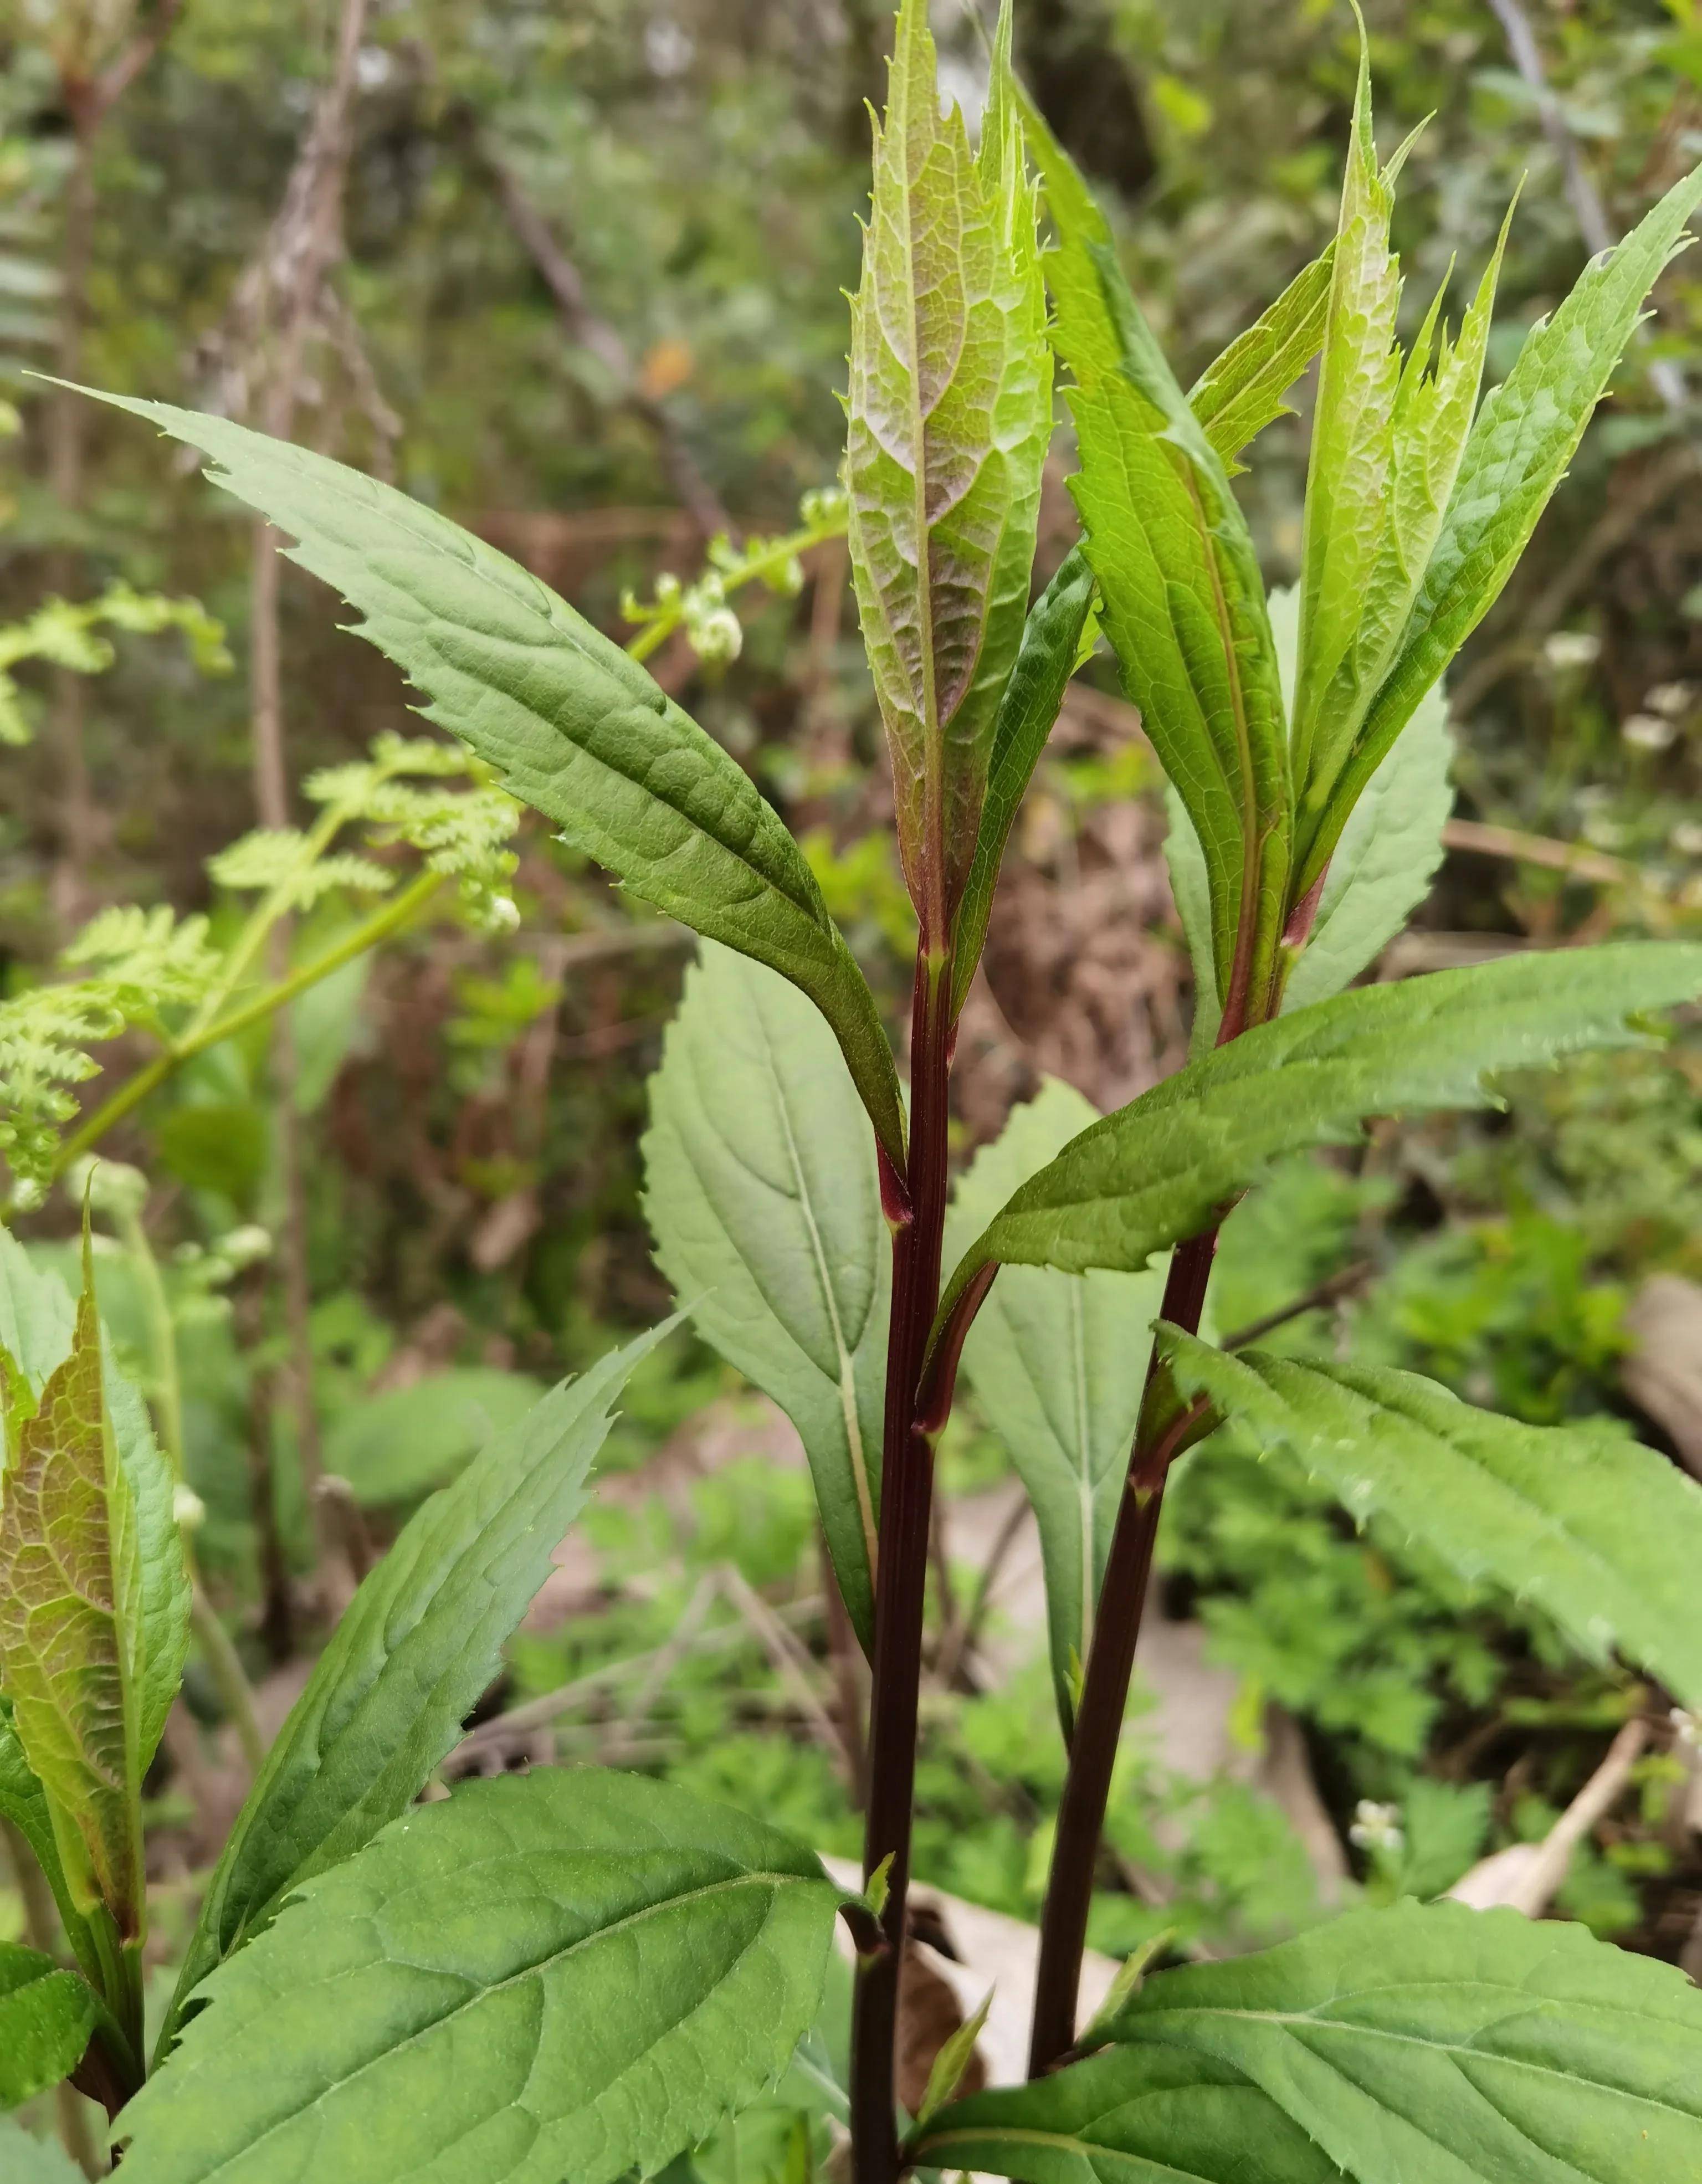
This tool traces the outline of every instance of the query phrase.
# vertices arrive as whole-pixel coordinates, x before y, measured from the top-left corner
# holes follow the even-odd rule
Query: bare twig
[[[758,1638],[783,1684],[789,1689],[821,1742],[832,1752],[842,1749],[839,1732],[814,1684],[815,1663],[795,1635],[731,1562],[722,1564],[719,1574],[723,1594]]]
[[[966,1610],[943,1640],[935,1672],[940,1682],[950,1688],[963,1663],[974,1656],[991,1604],[998,1578],[1011,1550],[1020,1535],[1030,1509],[1026,1493],[1016,1496],[984,1562]]]
[[[1565,1880],[1574,1852],[1621,1795],[1649,1737],[1649,1724],[1640,1718],[1629,1720],[1616,1735],[1604,1758],[1540,1843],[1514,1845],[1481,1862],[1448,1892],[1451,1897],[1480,1907],[1509,1906],[1534,1919],[1542,1915]]]
[[[1368,1260],[1356,1262],[1316,1284],[1282,1306],[1258,1318],[1222,1339],[1219,1347],[1229,1353],[1246,1347],[1280,1327],[1312,1310],[1328,1306],[1349,1295],[1371,1278],[1376,1270],[1373,1262]]]

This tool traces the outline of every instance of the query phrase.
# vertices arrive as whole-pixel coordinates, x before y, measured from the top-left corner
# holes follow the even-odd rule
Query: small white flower
[[[1679,855],[1692,858],[1702,857],[1702,826],[1692,822],[1682,823],[1674,828],[1670,838],[1672,848]]]
[[[1358,1847],[1376,1852],[1398,1855],[1404,1847],[1404,1834],[1400,1824],[1399,1807],[1362,1798],[1358,1804],[1354,1820],[1348,1830],[1350,1841]]]
[[[1559,671],[1578,671],[1592,666],[1599,655],[1602,640],[1594,632],[1582,631],[1560,631],[1554,633],[1543,644],[1543,655],[1549,666]]]
[[[735,613],[730,607],[722,605],[688,616],[687,634],[695,650],[706,662],[723,663],[737,659],[742,648],[742,627]]]
[[[1682,680],[1655,685],[1645,694],[1644,705],[1649,710],[1669,718],[1677,718],[1689,710],[1695,694],[1694,686]]]
[[[1621,722],[1621,732],[1624,739],[1636,748],[1651,751],[1663,750],[1671,744],[1677,733],[1676,723],[1670,718],[1653,712],[1638,711]]]
[[[1673,1728],[1677,1742],[1692,1751],[1702,1751],[1702,1713],[1679,1707],[1670,1709],[1669,1719]]]
[[[175,1485],[173,1496],[173,1514],[180,1530],[192,1533],[198,1529],[204,1521],[206,1514],[205,1506],[200,1496],[187,1484],[180,1482]]]

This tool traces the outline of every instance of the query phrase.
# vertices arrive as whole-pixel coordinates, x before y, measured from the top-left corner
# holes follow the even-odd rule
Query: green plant
[[[1680,182],[1527,337],[1507,378],[1478,405],[1498,253],[1451,344],[1439,298],[1404,354],[1362,64],[1338,236],[1329,251],[1185,394],[1125,283],[1102,215],[1024,96],[1002,17],[979,149],[941,108],[922,0],[903,0],[855,304],[845,483],[849,550],[896,788],[897,846],[918,926],[906,1097],[868,988],[797,844],[738,766],[672,699],[542,583],[438,515],[327,459],[179,409],[110,397],[213,459],[215,479],[295,539],[426,699],[427,714],[632,889],[705,940],[653,1089],[647,1206],[661,1262],[713,1345],[790,1412],[805,1441],[833,1569],[873,1679],[863,1893],[848,1897],[782,1832],[675,1787],[588,1769],[478,1785],[411,1810],[577,1504],[610,1401],[645,1338],[541,1406],[428,1503],[367,1580],[285,1726],[220,1861],[144,2083],[136,1980],[138,1780],[181,1663],[181,1556],[162,1521],[158,1462],[99,1356],[90,1290],[70,1329],[23,1274],[12,1277],[0,1671],[14,1710],[19,1808],[63,1897],[85,1981],[16,1953],[3,1999],[29,2031],[32,2085],[75,2067],[114,2113],[133,2184],[293,2178],[310,2165],[336,2183],[606,2184],[696,2144],[773,2081],[815,2015],[837,1908],[857,1942],[846,2112],[857,2184],[951,2167],[1041,2183],[1102,2158],[1150,2175],[1654,2180],[1694,2171],[1702,2153],[1702,2002],[1679,1975],[1509,1915],[1410,1905],[1353,1914],[1262,1954],[1144,1980],[1133,1959],[1111,2003],[1081,2030],[1075,1992],[1104,1818],[1166,1479],[1176,1456],[1225,1419],[1291,1453],[1354,1515],[1381,1513],[1458,1575],[1534,1597],[1587,1651],[1614,1651],[1702,1703],[1702,1494],[1652,1452],[1572,1426],[1515,1424],[1415,1377],[1200,1338],[1215,1238],[1273,1161],[1353,1139],[1366,1117],[1473,1107],[1487,1078],[1588,1048],[1702,987],[1702,949],[1671,942],[1522,956],[1469,971],[1342,992],[1434,866],[1447,738],[1420,714],[1445,667],[1499,592],[1575,448],[1702,188]],[[958,2042],[902,2125],[894,2089],[935,1451],[962,1368],[1011,1444],[1037,1509],[1051,1602],[1053,1694],[1069,1752],[1041,1939],[1030,2086],[954,2103]],[[1202,978],[1203,1038],[1187,1068],[1112,1116],[1051,1089],[949,1190],[948,1100],[956,1032],[1010,826],[1097,614],[1175,796],[1179,898]],[[1287,692],[1250,536],[1230,485],[1236,462],[1320,352],[1301,582]],[[1052,426],[1052,350],[1070,372],[1083,538],[1030,608],[1039,486]],[[1155,1316],[1154,1351],[1130,1369],[1129,1336]],[[1037,170],[1057,247],[1037,244]]]

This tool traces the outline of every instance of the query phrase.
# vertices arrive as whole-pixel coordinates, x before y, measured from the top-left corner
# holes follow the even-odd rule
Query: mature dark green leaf
[[[1000,700],[974,855],[959,908],[953,946],[953,1016],[960,1011],[980,959],[1002,857],[1011,828],[1078,664],[1097,586],[1083,547],[1079,544],[1069,554],[1028,615],[1016,660]]]
[[[97,2007],[92,1990],[79,1975],[57,1968],[51,1958],[9,1942],[0,1942],[0,2108],[12,2108],[64,2080],[81,2062],[97,2017]]]
[[[1124,278],[1105,219],[1037,112],[1024,102],[1024,118],[1059,244],[1045,262],[1056,309],[1054,340],[1074,380],[1069,396],[1082,466],[1072,482],[1124,688],[1187,811],[1207,858],[1217,989],[1225,997],[1236,980],[1256,1006],[1273,972],[1286,883],[1290,819],[1286,733],[1276,665],[1253,546],[1219,457],[1180,389]]]
[[[890,1255],[876,1163],[841,1057],[814,1015],[783,979],[709,943],[692,971],[650,1089],[651,1123],[643,1142],[645,1208],[661,1267],[705,1338],[792,1418],[807,1452],[826,1535],[846,1606],[866,1646],[873,1637],[873,1575],[879,1496]]]
[[[20,1832],[48,1883],[68,1938],[79,1962],[93,1976],[99,1977],[101,1961],[86,1919],[73,1901],[58,1848],[49,1804],[42,1786],[31,1769],[17,1736],[9,1701],[0,1697],[0,1815]]]
[[[1024,629],[1038,515],[1041,475],[1052,425],[1052,368],[1031,187],[1024,170],[1020,124],[996,83],[974,155],[960,109],[942,115],[926,0],[901,0],[890,72],[887,111],[875,134],[872,209],[852,320],[845,477],[850,504],[849,543],[863,632],[892,761],[900,851],[926,943],[946,946],[975,851],[996,709]],[[1002,55],[1009,48],[1008,5],[999,26]]]
[[[1319,777],[1318,794],[1303,806],[1295,894],[1303,893],[1331,855],[1352,805],[1425,695],[1498,595],[1570,461],[1635,327],[1654,281],[1686,242],[1683,230],[1702,196],[1702,167],[1673,187],[1617,248],[1590,265],[1554,315],[1532,327],[1506,381],[1488,394],[1467,438],[1423,576],[1370,708],[1336,774]]]
[[[1139,1270],[1158,1250],[1209,1226],[1220,1208],[1281,1152],[1352,1139],[1367,1115],[1477,1105],[1485,1100],[1484,1078],[1498,1071],[1537,1065],[1587,1047],[1628,1044],[1632,1013],[1675,1006],[1702,991],[1702,946],[1649,942],[1529,956],[1351,992],[1268,1022],[1219,1047],[1088,1130],[1016,1193],[957,1267],[941,1306],[940,1323],[978,1270],[991,1262]]]
[[[139,1714],[143,1664],[142,1565],[134,1502],[106,1413],[99,1326],[90,1281],[79,1305],[70,1355],[53,1370],[22,1422],[0,1506],[0,1683],[12,1703],[14,1728],[29,1764],[47,1792],[61,1863],[75,1903],[86,1913],[103,1902],[126,1941],[139,1938],[146,1915],[141,1862]],[[11,1360],[0,1357],[0,1379],[8,1411],[29,1394]]]
[[[83,2173],[56,2141],[35,2136],[13,2118],[0,2115],[0,2176],[8,2184],[85,2184]]]
[[[212,479],[299,540],[292,557],[337,589],[364,617],[355,628],[396,663],[427,701],[425,714],[460,737],[497,771],[507,788],[561,827],[565,838],[670,915],[783,972],[812,997],[834,1029],[862,1100],[890,1156],[901,1160],[902,1121],[892,1056],[872,999],[793,838],[737,764],[660,690],[648,673],[528,572],[449,520],[345,465],[215,417],[127,398],[100,395],[213,458]]]
[[[373,1507],[410,1502],[445,1483],[494,1435],[515,1429],[545,1392],[539,1384],[525,1375],[488,1367],[458,1367],[429,1375],[422,1380],[361,1399],[340,1413],[326,1440],[324,1458],[326,1469],[347,1479],[361,1503]]]
[[[1283,398],[1306,370],[1323,344],[1330,299],[1335,245],[1333,241],[1320,257],[1305,267],[1258,320],[1227,348],[1189,391],[1188,402],[1230,477],[1238,475],[1246,468],[1235,459],[1276,418],[1292,414]]]
[[[1170,1329],[1160,1334],[1182,1393],[1203,1395],[1264,1449],[1282,1446],[1331,1487],[1357,1518],[1380,1516],[1470,1580],[1488,1580],[1545,1609],[1588,1656],[1599,1659],[1614,1649],[1657,1676],[1689,1708],[1702,1705],[1702,1489],[1666,1457],[1604,1426],[1533,1427],[1473,1407],[1431,1380],[1387,1368],[1306,1364],[1249,1350],[1230,1357]]]
[[[129,2184],[299,2184],[304,2175],[345,2184],[601,2184],[632,2170],[648,2175],[775,2080],[816,2011],[840,1893],[810,1852],[768,1826],[655,1780],[584,1769],[481,1781],[398,1820],[355,1858],[308,1882],[272,1927],[215,1973],[177,2052],[119,2119]]]
[[[406,1808],[458,1737],[464,1719],[499,1671],[501,1648],[547,1575],[551,1554],[584,1502],[586,1479],[611,1424],[611,1408],[633,1364],[668,1330],[667,1326],[642,1336],[545,1396],[518,1425],[495,1438],[455,1481],[418,1510],[354,1596],[275,1743],[226,1844],[191,1940],[162,2042],[163,2053],[189,1995],[211,1969],[265,1924],[290,1887],[353,1853]]]
[[[1235,2069],[1203,2057],[1141,2045],[1112,2049],[1030,2084],[976,2094],[943,2111],[918,2138],[914,2156],[924,2168],[1007,2176],[1024,2184],[1338,2184],[1339,2169],[1270,2098]]]
[[[1597,1942],[1576,1925],[1532,1922],[1511,1911],[1411,1905],[1347,1915],[1264,1953],[1166,1973],[1147,1981],[1116,2020],[1115,2036],[1143,2049],[1154,2044],[1242,2075],[1266,2094],[1359,2184],[1666,2184],[1702,2173],[1702,1993],[1678,1970]]]
[[[1045,1571],[1052,1673],[1059,1711],[1067,1729],[1074,1716],[1073,1680],[1087,1657],[1098,1592],[1142,1396],[1147,1347],[1138,1337],[1160,1309],[1161,1276],[1097,1272],[1073,1278],[1026,1266],[1007,1269],[989,1295],[968,1338],[962,1362],[987,1419],[1005,1442],[1035,1512]],[[946,1224],[946,1252],[952,1259],[971,1245],[1016,1188],[1097,1117],[1090,1102],[1067,1084],[1047,1078],[1035,1100],[1014,1110],[1000,1139],[980,1151],[958,1184]]]

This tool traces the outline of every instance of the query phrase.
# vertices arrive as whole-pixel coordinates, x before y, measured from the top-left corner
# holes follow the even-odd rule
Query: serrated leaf
[[[1472,1407],[1429,1379],[1393,1368],[1303,1363],[1250,1350],[1230,1357],[1167,1328],[1159,1337],[1183,1393],[1207,1395],[1218,1412],[1248,1430],[1262,1451],[1282,1446],[1337,1494],[1357,1520],[1377,1516],[1470,1581],[1487,1580],[1544,1609],[1586,1655],[1599,1661],[1614,1650],[1664,1681],[1687,1708],[1702,1705],[1702,1488],[1663,1455],[1603,1426],[1532,1427]]]
[[[24,1418],[0,1502],[0,1683],[12,1703],[17,1738],[48,1797],[56,1842],[74,1903],[86,1914],[104,1903],[126,1942],[140,1938],[145,1919],[140,1827],[140,1719],[143,1657],[142,1562],[133,1501],[104,1406],[100,1333],[91,1281],[86,1279],[69,1357],[48,1374],[34,1411]]]
[[[1333,241],[1318,258],[1309,264],[1249,328],[1231,343],[1189,391],[1188,402],[1230,477],[1242,474],[1245,467],[1235,459],[1276,418],[1292,414],[1283,399],[1322,348],[1327,319],[1335,246]]]
[[[1211,900],[1214,962],[1220,998],[1235,984],[1256,1017],[1274,968],[1286,881],[1291,814],[1285,725],[1275,655],[1253,542],[1219,456],[1188,404],[1124,279],[1108,226],[1076,171],[1034,108],[1024,100],[1024,118],[1059,242],[1045,263],[1056,309],[1054,342],[1074,377],[1068,398],[1076,428],[1081,470],[1071,482],[1103,601],[1103,626],[1118,658],[1124,687],[1189,815],[1205,853]]]
[[[1106,1555],[1123,1487],[1146,1374],[1146,1346],[1136,1338],[1160,1308],[1160,1276],[1097,1272],[1073,1278],[1026,1266],[1007,1269],[991,1292],[968,1337],[962,1362],[984,1414],[1004,1442],[1036,1514],[1044,1568],[1052,1673],[1059,1713],[1067,1731],[1074,1715],[1069,1663],[1087,1657]],[[1071,1086],[1047,1078],[1035,1099],[1013,1111],[1001,1137],[979,1152],[958,1184],[946,1225],[946,1255],[949,1263],[968,1249],[1017,1188],[1097,1117],[1091,1103]]]
[[[704,1337],[791,1418],[805,1446],[834,1568],[849,1611],[865,1646],[872,1643],[875,1527],[879,1505],[890,1255],[874,1156],[857,1123],[854,1090],[831,1039],[784,980],[708,943],[691,971],[650,1087],[650,1124],[643,1141],[645,1209],[659,1264]]]
[[[97,2008],[92,1990],[78,1975],[56,1967],[52,1958],[11,1942],[0,1942],[0,2108],[12,2108],[59,2083],[80,2064],[96,2020]]]
[[[1219,1209],[1281,1152],[1352,1139],[1366,1116],[1476,1105],[1485,1100],[1484,1078],[1498,1071],[1534,1066],[1586,1048],[1628,1044],[1630,1014],[1677,1006],[1702,991],[1702,948],[1682,943],[1647,943],[1509,957],[1490,964],[1356,990],[1258,1026],[1203,1057],[1084,1133],[1014,1195],[957,1268],[940,1310],[939,1328],[977,1272],[989,1262],[1139,1270],[1159,1249],[1211,1226]]]
[[[1294,892],[1302,894],[1328,857],[1355,798],[1450,660],[1495,601],[1565,472],[1640,316],[1647,295],[1663,269],[1686,244],[1683,231],[1702,196],[1702,167],[1676,184],[1616,249],[1588,267],[1553,316],[1532,327],[1507,379],[1487,395],[1466,440],[1432,550],[1389,666],[1324,805],[1304,814]]]
[[[917,2162],[938,2172],[984,2174],[1018,2179],[1023,2184],[1339,2184],[1341,2171],[1270,2098],[1236,2070],[1198,2056],[1143,2046],[1116,2048],[1029,2083],[974,2095],[941,2112],[916,2143]]]
[[[1359,2184],[1577,2184],[1582,2177],[1627,2184],[1664,2184],[1702,2172],[1702,1993],[1677,1969],[1601,1943],[1576,1925],[1531,1921],[1511,1911],[1410,1905],[1346,1915],[1264,1953],[1164,1973],[1149,1982],[1121,2014],[1117,2036],[1144,2050],[1156,2045],[1251,2080]]]
[[[375,1507],[408,1503],[444,1484],[497,1435],[514,1432],[545,1393],[539,1383],[522,1374],[489,1367],[458,1367],[435,1373],[405,1387],[389,1389],[360,1399],[341,1412],[325,1441],[325,1468],[348,1480],[362,1505]]]
[[[407,1807],[458,1737],[464,1720],[499,1671],[501,1648],[548,1574],[551,1554],[585,1501],[585,1482],[610,1426],[611,1407],[633,1367],[675,1323],[670,1321],[550,1392],[516,1427],[493,1440],[454,1483],[422,1506],[357,1591],[275,1742],[229,1836],[204,1901],[160,2043],[164,2053],[187,1997],[213,1966],[258,1930],[291,1887],[356,1851]]]
[[[887,113],[875,131],[872,207],[852,319],[845,481],[849,500],[849,547],[864,638],[891,757],[900,850],[926,947],[946,948],[974,855],[997,705],[1017,652],[1027,610],[1043,462],[1052,424],[1052,370],[1031,188],[1024,167],[1021,127],[996,86],[984,121],[979,156],[972,153],[961,109],[941,114],[926,0],[901,0],[890,72]],[[1009,47],[1008,7],[1001,23],[1002,52]]]
[[[958,911],[953,944],[953,1017],[960,1011],[979,961],[1004,850],[1014,821],[1045,744],[1057,721],[1069,681],[1080,662],[1080,650],[1093,606],[1097,583],[1081,545],[1069,554],[1026,617],[1018,655],[1000,699],[975,850]]]
[[[86,2184],[82,2172],[57,2142],[36,2137],[14,2119],[0,2115],[0,2175],[7,2184]]]
[[[767,1825],[657,1781],[586,1769],[483,1781],[405,1815],[351,1860],[309,1882],[273,1926],[216,1973],[178,2051],[120,2117],[128,2184],[296,2184],[306,2174],[352,2184],[604,2184],[631,2169],[648,2175],[774,2080],[812,2020],[822,1987],[839,1893],[811,1852]]]
[[[426,699],[425,715],[458,736],[497,771],[507,789],[560,826],[566,839],[671,916],[779,971],[807,993],[832,1025],[879,1137],[901,1168],[902,1121],[892,1056],[871,995],[792,837],[738,765],[661,691],[649,674],[530,573],[448,519],[348,466],[216,417],[85,389],[209,455],[214,481],[298,539],[291,557],[333,587],[364,617],[354,627],[396,664]]]

